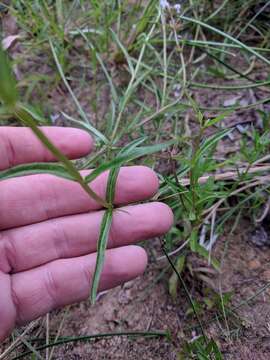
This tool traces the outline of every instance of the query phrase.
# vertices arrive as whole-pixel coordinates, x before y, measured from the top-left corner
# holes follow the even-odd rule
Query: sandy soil
[[[136,338],[119,337],[63,346],[55,351],[55,359],[176,359],[184,340],[190,340],[194,334],[188,328],[196,323],[190,316],[186,315],[189,305],[182,289],[180,289],[177,298],[174,302],[168,292],[168,274],[155,283],[165,263],[157,263],[152,257],[151,262],[144,276],[113,290],[102,296],[96,305],[92,307],[86,302],[72,306],[66,318],[62,336],[73,336],[120,331],[149,330],[163,330],[171,332],[171,339],[163,338]],[[258,248],[250,243],[251,228],[246,222],[242,228],[247,229],[228,236],[223,236],[219,241],[214,253],[218,257],[227,246],[227,255],[223,263],[221,276],[212,276],[217,292],[220,284],[223,292],[234,292],[229,308],[233,309],[243,303],[232,315],[227,315],[227,325],[220,311],[221,318],[218,322],[215,318],[217,308],[201,313],[201,317],[207,334],[217,340],[221,346],[225,359],[241,359],[245,360],[268,359],[270,352],[270,286],[249,301],[263,286],[270,285],[270,275],[269,264],[270,248]],[[197,300],[202,299],[209,289],[208,285],[186,272],[184,277]],[[56,330],[63,315],[62,311],[53,315],[51,319],[51,328]],[[158,244],[154,242],[147,245],[148,249],[152,247],[157,248]],[[226,331],[226,325],[229,329],[229,337]],[[200,265],[207,266],[202,261]]]

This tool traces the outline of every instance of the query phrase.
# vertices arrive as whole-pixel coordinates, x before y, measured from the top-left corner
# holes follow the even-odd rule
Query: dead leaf
[[[237,101],[241,98],[241,95],[237,96],[236,96],[225,100],[223,104],[225,106],[223,107],[228,107],[236,105]]]
[[[12,47],[20,37],[20,35],[12,35],[5,37],[2,42],[3,49],[6,50]]]

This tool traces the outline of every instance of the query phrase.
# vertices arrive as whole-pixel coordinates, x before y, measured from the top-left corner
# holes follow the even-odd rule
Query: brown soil
[[[124,331],[136,331],[162,330],[171,332],[171,340],[164,338],[135,338],[119,337],[98,340],[59,347],[55,352],[55,359],[156,359],[177,359],[177,355],[180,351],[184,340],[190,340],[194,334],[188,328],[196,323],[186,312],[190,306],[182,290],[179,289],[177,300],[173,301],[168,292],[168,276],[166,275],[155,284],[157,277],[165,266],[165,262],[157,263],[153,258],[144,276],[115,289],[102,296],[96,305],[92,307],[86,302],[72,306],[66,318],[61,336],[71,336]],[[218,257],[223,253],[225,244],[227,248],[227,254],[224,261],[220,278],[214,277],[217,290],[220,279],[222,292],[232,291],[233,295],[230,310],[242,303],[245,303],[235,311],[235,315],[228,315],[227,322],[230,333],[226,334],[226,324],[220,312],[221,317],[220,321],[215,320],[216,308],[211,311],[206,311],[200,315],[208,335],[214,338],[219,342],[225,359],[232,360],[238,359],[249,360],[268,359],[270,355],[270,286],[252,300],[247,301],[265,285],[270,285],[269,248],[258,248],[249,242],[250,232],[250,226],[245,222],[241,227],[248,230],[220,238],[214,253]],[[185,278],[190,284],[190,288],[197,299],[201,298],[210,288],[195,277],[191,279],[186,273]],[[57,332],[64,310],[52,315],[51,322],[51,329]],[[148,243],[148,248],[150,253],[158,249],[158,243]]]
[[[153,338],[121,336],[58,346],[54,351],[54,359],[100,359],[177,360],[184,341],[190,341],[199,332],[191,332],[190,327],[196,325],[194,318],[186,313],[190,306],[182,289],[179,289],[177,299],[173,301],[168,291],[168,278],[171,274],[170,270],[157,281],[161,272],[167,265],[166,261],[159,262],[155,260],[160,253],[159,241],[152,241],[146,245],[150,259],[150,265],[143,276],[101,296],[96,305],[92,306],[87,302],[71,306],[68,311],[60,310],[50,315],[50,332],[55,336],[64,317],[61,336],[80,336],[99,333],[135,331],[170,331],[171,339],[165,337]],[[222,236],[218,241],[213,255],[220,259],[226,247],[227,251],[223,262],[221,275],[211,276],[212,287],[218,291],[233,293],[230,310],[242,303],[244,304],[227,316],[226,321],[216,306],[210,309],[203,308],[200,314],[206,333],[220,344],[225,359],[266,360],[270,358],[270,286],[249,301],[261,289],[266,285],[270,285],[270,269],[269,264],[270,248],[259,248],[250,243],[252,226],[248,223],[242,222],[234,233]],[[239,92],[221,93],[213,95],[214,91],[199,90],[195,92],[197,100],[206,106],[222,106],[225,100],[238,96]],[[197,275],[186,272],[184,277],[194,298],[203,301],[204,295],[212,291],[211,285],[201,280]],[[66,107],[72,111],[69,97],[58,88],[49,100],[51,110]],[[252,109],[248,112],[237,113],[229,118],[224,126],[230,126],[234,123],[248,122],[253,123],[258,120]],[[221,145],[219,152],[220,157],[225,157],[231,152],[238,151],[240,134],[234,131],[235,141],[227,139]],[[269,96],[261,91],[252,94],[248,92],[239,99],[251,103],[250,96],[255,96],[257,100]],[[38,335],[44,337],[44,326],[41,321],[30,336]],[[190,265],[197,266],[197,259],[189,258]],[[89,98],[89,94],[77,93],[79,98]],[[89,103],[82,103],[83,107],[88,109]],[[199,264],[207,267],[205,261]],[[214,317],[218,312],[220,319]]]

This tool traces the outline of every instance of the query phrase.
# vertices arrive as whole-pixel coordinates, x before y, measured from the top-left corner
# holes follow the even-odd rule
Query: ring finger
[[[1,233],[0,244],[0,270],[6,273],[15,273],[39,266],[57,259],[76,257],[88,254],[96,251],[96,244],[98,239],[101,220],[104,212],[102,211],[96,211],[94,212],[63,217],[47,221],[40,223],[4,231]],[[132,206],[123,207],[115,211],[109,237],[109,242],[108,246],[111,248],[130,244],[160,235],[168,231],[172,224],[172,213],[169,207],[161,203],[155,202],[156,203],[143,204]]]

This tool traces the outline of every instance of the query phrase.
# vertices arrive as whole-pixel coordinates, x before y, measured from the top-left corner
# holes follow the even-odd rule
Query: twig
[[[46,316],[46,345],[49,345],[50,339],[50,316],[49,312]],[[46,348],[46,360],[49,360],[49,348]]]
[[[22,338],[29,332],[38,324],[39,320],[33,322],[31,322],[24,331],[23,333],[18,336],[15,340],[0,356],[0,360],[3,360],[17,345],[21,340],[22,342]]]
[[[254,182],[247,184],[246,185],[242,187],[237,189],[229,194],[228,196],[233,196],[247,189],[261,184],[266,181],[270,181],[270,176],[265,176],[261,178],[260,178]],[[204,214],[209,213],[206,217],[205,220],[206,222],[211,217],[213,212],[217,210],[220,206],[228,197],[226,197],[221,199],[217,202],[210,208],[205,211]]]
[[[256,166],[250,167],[250,168],[246,173],[246,167],[241,168],[236,171],[228,171],[224,173],[218,174],[214,174],[200,177],[198,180],[199,185],[200,184],[204,184],[205,183],[211,178],[215,181],[230,180],[234,180],[238,178],[239,178],[239,174],[241,174],[245,173],[250,174],[258,172],[265,172],[270,170],[270,165],[263,165],[261,166]],[[190,184],[190,180],[189,178],[185,178],[183,179],[179,179],[179,181],[180,185],[185,186],[191,185]]]
[[[255,218],[255,222],[258,223],[260,223],[265,219],[269,212],[270,208],[270,198],[269,196],[264,206],[264,209],[261,215],[257,218]]]
[[[168,252],[168,256],[172,256],[178,253],[189,243],[190,239],[188,239],[176,249],[169,253]],[[164,256],[161,256],[156,259],[156,261],[160,261],[166,259],[166,258],[165,254]]]

